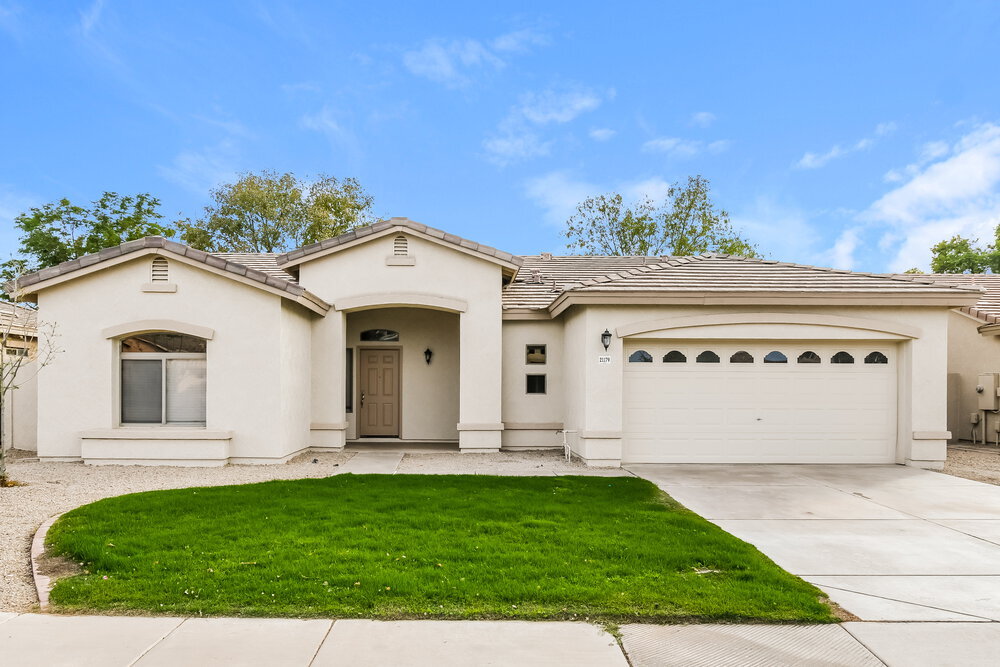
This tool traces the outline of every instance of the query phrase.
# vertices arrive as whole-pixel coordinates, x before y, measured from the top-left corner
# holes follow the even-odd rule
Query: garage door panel
[[[669,349],[678,349],[676,344],[643,343],[655,360],[653,364],[625,364],[624,421],[624,460],[628,462],[788,462],[885,463],[894,461],[896,422],[896,369],[894,348],[870,347],[852,340],[850,344],[733,343],[724,346],[714,342],[694,342],[684,347],[690,350],[712,350],[722,358],[720,364],[696,364],[691,353],[686,364],[664,364],[660,361]],[[890,358],[890,364],[864,365],[863,358],[876,348]],[[790,361],[786,364],[763,364],[763,357],[772,350],[780,350]],[[752,364],[734,364],[728,361],[736,350],[746,350],[755,358]],[[820,364],[796,364],[797,357],[805,350],[815,351],[822,360]],[[842,349],[854,356],[855,364],[830,364],[829,359]],[[626,345],[626,354],[637,347]]]

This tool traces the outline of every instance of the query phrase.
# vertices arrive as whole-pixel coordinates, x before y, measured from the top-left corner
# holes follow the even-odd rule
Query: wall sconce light
[[[431,362],[433,354],[432,350],[430,348],[426,348],[424,352],[424,357],[427,364],[429,365]]]
[[[607,352],[610,345],[612,339],[612,335],[610,331],[606,329],[601,335],[601,342]]]

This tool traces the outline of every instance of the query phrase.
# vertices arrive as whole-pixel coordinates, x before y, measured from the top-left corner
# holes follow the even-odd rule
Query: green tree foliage
[[[14,226],[20,230],[20,256],[0,264],[0,278],[4,284],[21,274],[55,265],[105,248],[148,236],[172,236],[175,230],[160,223],[163,217],[158,211],[160,200],[148,194],[122,195],[115,192],[105,192],[99,199],[86,206],[75,205],[65,198],[22,213],[14,219]]]
[[[219,252],[283,252],[341,234],[354,228],[374,221],[371,212],[373,201],[357,180],[350,178],[339,180],[334,177],[321,175],[315,180],[300,180],[290,173],[279,174],[272,171],[242,174],[236,182],[223,185],[211,192],[213,203],[206,207],[204,217],[196,221],[185,220],[178,223],[183,242],[200,249]]]
[[[647,198],[628,206],[621,194],[613,193],[588,198],[578,205],[576,213],[568,219],[565,234],[568,248],[587,255],[690,255],[708,252],[716,252],[746,257],[759,257],[756,246],[739,235],[732,226],[728,212],[715,206],[711,198],[708,179],[694,175],[683,185],[676,183],[670,186],[662,204]]]
[[[997,224],[994,243],[984,247],[980,245],[978,240],[974,240],[956,235],[949,239],[941,241],[932,247],[931,271],[935,273],[981,273],[985,272],[1000,273],[1000,224]]]

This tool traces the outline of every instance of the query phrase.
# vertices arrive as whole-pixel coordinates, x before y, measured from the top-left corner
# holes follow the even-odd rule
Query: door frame
[[[403,359],[403,345],[373,345],[369,344],[362,346],[356,346],[355,351],[355,366],[356,388],[358,404],[356,411],[356,435],[357,439],[366,438],[402,439],[403,426],[402,419],[403,385],[402,381]],[[361,413],[362,407],[360,403],[362,376],[360,367],[363,354],[369,350],[395,350],[398,354],[397,383],[398,390],[397,411],[396,419],[398,427],[398,435],[394,436],[370,435],[363,435]]]

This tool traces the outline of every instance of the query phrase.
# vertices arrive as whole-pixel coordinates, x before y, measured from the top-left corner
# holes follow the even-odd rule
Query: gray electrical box
[[[976,389],[978,397],[978,409],[994,411],[1000,409],[1000,398],[998,398],[998,389],[1000,389],[1000,373],[985,373],[979,375]]]

